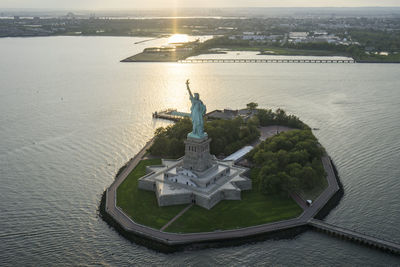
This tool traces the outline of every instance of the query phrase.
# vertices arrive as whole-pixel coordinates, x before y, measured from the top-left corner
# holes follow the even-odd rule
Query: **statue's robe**
[[[206,107],[201,100],[193,98],[192,97],[191,116],[193,128],[193,129],[192,133],[198,137],[202,137],[204,134],[204,126],[203,117],[206,111]]]

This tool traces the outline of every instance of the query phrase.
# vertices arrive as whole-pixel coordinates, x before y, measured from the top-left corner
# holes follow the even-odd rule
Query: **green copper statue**
[[[194,97],[189,87],[189,78],[186,82],[188,93],[189,91],[190,99],[192,104],[191,109],[191,115],[190,115],[192,122],[193,129],[191,133],[188,134],[188,137],[192,138],[196,138],[198,139],[203,138],[207,136],[207,133],[204,132],[204,122],[203,117],[206,111],[206,107],[203,103],[199,98],[199,94],[198,93],[194,93]]]

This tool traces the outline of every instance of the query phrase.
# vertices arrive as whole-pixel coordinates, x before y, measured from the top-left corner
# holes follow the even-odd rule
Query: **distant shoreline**
[[[210,52],[206,50],[201,50],[194,53],[182,52],[178,52],[172,55],[156,55],[156,52],[149,56],[149,53],[142,52],[121,60],[119,62],[128,63],[132,62],[141,63],[145,62],[156,63],[163,63],[167,62],[171,63],[183,61],[190,57],[208,54],[224,54],[220,52]],[[0,39],[7,38],[25,38],[48,37],[122,37],[147,38],[147,39],[134,43],[137,44],[142,43],[161,38],[159,35],[153,35],[149,34],[144,36],[140,35],[110,34],[52,34],[50,35],[28,35],[6,36],[0,36]],[[349,57],[348,55],[337,53],[336,54],[331,51],[327,50],[316,51],[312,50],[305,50],[296,51],[292,49],[286,49],[290,53],[282,53],[270,54],[262,52],[258,55],[268,55],[285,56],[289,57],[294,56],[315,56],[319,57],[323,60],[324,57],[339,56]],[[399,64],[400,61],[384,60],[361,60],[353,58],[354,62],[352,63],[371,64]],[[326,62],[262,62],[265,63],[328,63]],[[240,47],[240,51],[255,51],[256,47]],[[226,63],[224,62],[207,62],[210,63]],[[259,62],[244,62],[246,63],[261,63]],[[209,34],[200,34],[197,36],[207,35]],[[342,62],[333,62],[337,64]],[[236,59],[228,59],[232,61]],[[227,48],[228,51],[231,48]],[[251,60],[250,58],[245,60]],[[242,62],[236,62],[239,63],[244,63]]]

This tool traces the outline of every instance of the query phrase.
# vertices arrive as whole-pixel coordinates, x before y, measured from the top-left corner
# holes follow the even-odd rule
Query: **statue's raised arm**
[[[189,91],[190,99],[193,99],[193,96],[189,86],[189,80],[188,78],[186,82],[188,93]]]
[[[199,94],[200,93],[194,93],[194,96],[192,93],[189,86],[189,78],[186,82],[188,92],[189,92],[191,103],[191,112],[190,117],[192,121],[192,125],[193,129],[191,133],[188,134],[188,137],[195,138],[203,138],[207,136],[207,135],[204,131],[204,124],[203,115],[204,117],[206,111],[206,107],[200,99]]]

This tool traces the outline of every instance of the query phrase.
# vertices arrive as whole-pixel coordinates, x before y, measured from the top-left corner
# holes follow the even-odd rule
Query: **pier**
[[[347,59],[297,59],[293,58],[295,59],[190,59],[180,60],[177,62],[182,63],[355,63],[355,60],[351,58]]]
[[[152,114],[153,119],[154,118],[157,118],[169,120],[174,121],[179,121],[179,120],[189,116],[190,114],[188,113],[180,112],[175,109],[167,109],[157,112],[157,111]]]
[[[159,36],[158,36],[154,38],[147,39],[135,42],[134,44],[138,44],[151,41],[159,39],[164,37],[168,37],[167,36],[161,35]]]
[[[400,255],[400,244],[380,238],[361,233],[343,228],[338,226],[332,225],[319,220],[314,219],[310,219],[308,223],[311,227],[317,230],[334,236],[352,241],[368,246],[390,252],[394,254]]]

